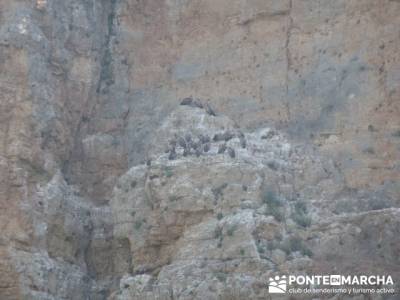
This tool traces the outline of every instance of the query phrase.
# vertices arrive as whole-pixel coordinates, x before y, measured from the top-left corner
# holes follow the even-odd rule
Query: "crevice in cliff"
[[[290,122],[291,116],[290,108],[289,95],[289,74],[291,67],[292,64],[291,59],[290,46],[290,42],[293,26],[293,19],[291,15],[292,10],[293,0],[289,0],[289,8],[287,16],[286,35],[285,48],[285,52],[287,64],[286,73],[285,83],[286,97],[285,105],[287,117],[287,122]]]
[[[104,46],[104,50],[101,61],[99,81],[98,82],[96,90],[98,94],[102,89],[103,83],[107,86],[114,84],[114,78],[112,66],[113,58],[111,48],[110,50],[112,36],[115,34],[114,29],[114,23],[116,12],[116,6],[117,0],[111,0],[110,3],[109,13],[107,17],[107,32],[105,38]]]

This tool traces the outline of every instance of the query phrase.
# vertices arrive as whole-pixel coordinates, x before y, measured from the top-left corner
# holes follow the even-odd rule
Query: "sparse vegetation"
[[[211,188],[213,189],[211,190],[214,196],[215,200],[218,200],[223,194],[223,190],[229,185],[226,183],[224,183],[219,186],[215,188]]]
[[[264,247],[260,244],[257,245],[257,250],[259,254],[261,254],[265,253],[265,251]]]
[[[140,230],[144,222],[144,220],[139,220],[134,223],[134,227],[136,230]]]
[[[400,137],[400,129],[398,130],[397,130],[391,135],[394,137]]]
[[[277,248],[276,242],[272,241],[268,241],[267,245],[267,249],[270,251],[271,251]]]
[[[294,206],[296,211],[300,213],[306,214],[307,212],[307,207],[306,203],[302,201],[297,201],[299,202],[296,202]]]
[[[168,198],[168,199],[170,202],[174,202],[178,200],[180,198],[178,196],[174,195],[170,195]]]
[[[267,215],[272,215],[279,222],[280,222],[284,221],[285,217],[282,200],[277,196],[275,192],[271,191],[266,191],[263,196],[263,200],[262,198],[263,203],[267,205],[267,207],[265,213]]]
[[[223,214],[222,213],[218,213],[217,215],[217,219],[220,220],[223,218]]]
[[[227,274],[225,273],[219,272],[215,274],[216,278],[221,282],[225,283],[227,279]]]
[[[288,255],[293,252],[297,252],[297,251],[304,255],[311,257],[313,255],[311,250],[306,246],[304,242],[301,238],[296,236],[293,236],[281,243],[281,244],[279,248],[285,252]]]
[[[269,206],[274,206],[279,207],[277,206],[282,206],[282,202],[281,201],[277,196],[275,192],[271,191],[266,191],[263,196],[263,203],[267,204]]]
[[[172,167],[166,166],[163,169],[164,175],[168,178],[172,177],[173,175],[173,171]]]
[[[267,165],[270,169],[275,171],[278,170],[279,166],[278,165],[275,161],[269,161],[267,164]]]
[[[233,236],[235,231],[236,231],[237,227],[236,225],[232,225],[227,231],[227,235],[229,236]]]
[[[368,154],[375,154],[375,150],[371,147],[368,147],[364,149],[363,152],[363,153]]]
[[[217,226],[214,231],[214,238],[219,240],[217,246],[219,248],[223,247],[222,246],[223,236],[222,227],[218,226]]]
[[[283,211],[281,207],[268,207],[266,211],[267,216],[268,215],[272,215],[278,222],[281,222],[285,220],[285,216]]]
[[[240,250],[240,255],[243,256],[245,255],[245,251],[242,247]]]
[[[303,214],[294,214],[292,217],[295,222],[300,226],[304,227],[308,227],[310,226],[312,221],[310,216]]]
[[[307,206],[306,206],[305,202],[299,201],[300,202],[296,202],[294,206],[294,211],[292,214],[292,219],[300,226],[305,227],[309,227],[311,224],[312,220],[310,216],[308,216]]]
[[[391,207],[391,206],[390,202],[385,199],[369,199],[368,204],[370,209],[373,210],[378,210],[387,208]]]
[[[333,212],[336,214],[346,213],[350,213],[354,211],[354,204],[348,200],[344,200],[337,202],[337,203]]]

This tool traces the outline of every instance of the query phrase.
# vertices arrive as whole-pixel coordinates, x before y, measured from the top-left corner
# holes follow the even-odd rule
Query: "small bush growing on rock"
[[[215,188],[212,188],[211,190],[214,196],[215,200],[218,200],[223,194],[223,190],[229,185],[226,183],[224,183],[219,186]]]
[[[267,245],[267,249],[270,251],[271,251],[277,248],[276,242],[272,241],[268,241]]]
[[[233,236],[235,231],[236,231],[237,227],[238,226],[234,225],[230,227],[227,231],[227,235],[229,236]]]
[[[245,250],[244,249],[240,249],[240,255],[243,256],[245,255]]]
[[[227,275],[226,273],[218,272],[220,273],[216,273],[216,278],[221,282],[225,283],[227,279]]]
[[[173,172],[171,167],[164,167],[163,172],[164,170],[164,175],[168,178],[172,177],[173,176]]]
[[[179,198],[175,195],[170,195],[172,196],[168,196],[170,197],[168,198],[170,202],[173,202],[178,200]]]
[[[283,205],[282,202],[276,194],[275,192],[271,191],[266,191],[263,196],[263,203],[267,204],[270,207],[279,207]]]
[[[278,207],[268,207],[266,214],[272,215],[278,222],[281,222],[285,220],[285,216],[283,210],[282,212],[282,208]]]
[[[307,208],[306,203],[302,201],[299,201],[295,203],[295,210],[301,213],[306,214],[307,212]]]
[[[275,161],[269,161],[267,164],[268,167],[273,170],[276,171],[278,170],[279,166]]]
[[[392,135],[394,137],[400,137],[400,130],[396,130]]]
[[[140,230],[140,229],[142,226],[144,221],[143,220],[139,220],[135,222],[134,226],[136,230]]]
[[[217,238],[221,239],[223,236],[222,228],[218,226],[217,226],[214,231],[214,238],[216,238],[217,240]]]
[[[266,215],[272,215],[279,222],[280,222],[284,221],[285,217],[284,212],[282,207],[283,203],[279,197],[277,196],[275,192],[271,191],[266,191],[263,196],[263,200],[262,198],[263,203],[267,205],[267,208],[265,212]]]
[[[354,212],[354,203],[348,200],[343,200],[337,202],[333,211],[335,214],[350,213]]]
[[[288,255],[293,252],[297,252],[297,251],[304,255],[311,257],[312,253],[310,249],[305,245],[302,239],[296,236],[293,236],[286,240],[280,245],[280,249],[282,250]]]
[[[220,220],[223,218],[223,214],[222,213],[218,213],[217,215],[217,219]]]
[[[312,221],[310,217],[304,214],[294,214],[292,217],[295,222],[300,226],[304,227],[308,227],[310,226]]]
[[[307,214],[307,207],[305,203],[300,201],[301,202],[297,202],[294,207],[294,211],[292,215],[292,219],[300,226],[305,227],[309,227],[311,224],[311,216],[310,218]]]
[[[263,254],[265,251],[265,250],[261,244],[258,244],[257,246],[257,250],[259,254]]]

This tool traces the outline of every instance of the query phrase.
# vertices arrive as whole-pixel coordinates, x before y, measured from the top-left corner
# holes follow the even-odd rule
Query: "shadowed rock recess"
[[[202,0],[181,1],[171,0],[1,0],[0,7],[0,300],[41,300],[244,299],[367,299],[390,300],[399,299],[400,257],[400,2],[393,0],[282,1]],[[268,279],[276,275],[302,275],[306,274],[391,275],[394,283],[395,293],[379,295],[307,294],[268,295]]]

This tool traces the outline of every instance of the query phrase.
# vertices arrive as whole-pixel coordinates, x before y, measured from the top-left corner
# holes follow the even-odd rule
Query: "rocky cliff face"
[[[399,283],[400,143],[400,40],[400,5],[398,1],[215,1],[53,0],[19,1],[1,0],[0,8],[0,299],[150,299],[161,296],[176,299],[265,299],[267,278],[274,273],[298,273],[391,274]],[[181,98],[195,97],[191,105],[179,105]]]

